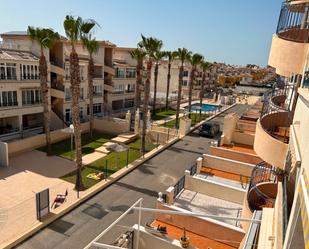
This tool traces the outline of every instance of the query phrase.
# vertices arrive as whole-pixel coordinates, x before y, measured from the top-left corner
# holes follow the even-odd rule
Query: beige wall
[[[275,33],[272,38],[272,43],[270,51],[269,56],[268,64],[276,69],[276,73],[283,76],[291,76],[292,73],[301,74],[303,73],[304,65],[306,59],[308,48],[308,43],[299,43],[286,40],[279,38]]]
[[[254,165],[262,161],[258,156],[252,154],[241,152],[236,151],[227,149],[220,147],[215,147],[211,146],[209,152],[210,154],[215,156],[227,158],[233,160],[240,161],[245,163],[254,164]]]
[[[257,123],[256,130],[254,145],[254,149],[258,156],[265,161],[270,164],[277,167],[284,168],[285,158],[287,153],[288,145],[282,142],[268,134],[263,128],[261,124],[259,119]]]
[[[128,121],[123,119],[113,118],[95,118],[94,121],[94,129],[100,132],[101,132],[114,135],[119,135],[117,134],[128,132],[130,129],[130,125]]]
[[[232,140],[234,143],[247,145],[251,146],[255,145],[254,144],[255,135],[250,133],[246,133],[237,131],[234,131],[232,136]]]
[[[224,144],[231,144],[234,130],[235,130],[237,123],[238,119],[239,119],[236,113],[232,113],[227,115],[224,117],[223,129],[222,134],[223,139],[222,140],[223,145]]]
[[[204,154],[203,157],[203,166],[204,166],[228,172],[245,176],[250,177],[251,177],[251,173],[255,165],[232,160],[214,156],[206,154]]]
[[[8,150],[9,156],[15,155],[23,152],[33,150],[35,149],[46,145],[45,134],[41,134],[39,135],[34,136],[27,138],[18,140],[8,143]],[[51,132],[51,139],[52,143],[54,143],[62,140],[69,137],[71,135],[70,134],[62,132],[61,130],[56,130]],[[82,123],[81,126],[82,132],[87,132],[89,129],[89,123]]]
[[[194,176],[186,175],[185,178],[185,189],[186,189],[203,194],[213,197],[217,198],[242,205],[246,192],[245,190],[227,185],[215,182],[214,182]]]
[[[182,216],[162,214],[157,214],[157,220],[180,227],[186,227],[187,230],[214,240],[220,239],[221,240],[226,241],[226,244],[237,247],[245,235],[244,231],[242,229],[208,218],[202,218],[186,216]],[[168,206],[164,205],[160,202],[157,202],[157,208],[165,210],[178,210],[180,209],[174,206]]]

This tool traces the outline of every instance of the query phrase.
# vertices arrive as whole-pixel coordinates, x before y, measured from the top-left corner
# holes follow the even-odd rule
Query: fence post
[[[197,165],[197,173],[198,175],[201,171],[203,161],[203,157],[199,157],[196,161]]]
[[[108,160],[106,160],[105,163],[105,180],[107,180],[108,176]]]
[[[167,140],[167,144],[169,140],[169,135],[170,129],[168,128]]]
[[[170,186],[166,191],[167,195],[166,202],[168,205],[172,205],[174,201],[174,191],[176,189],[172,186]]]
[[[128,167],[129,153],[129,148],[127,149],[126,162],[126,167]]]
[[[156,146],[158,149],[159,144],[158,140],[159,142],[159,133],[157,133],[156,144],[158,146]]]

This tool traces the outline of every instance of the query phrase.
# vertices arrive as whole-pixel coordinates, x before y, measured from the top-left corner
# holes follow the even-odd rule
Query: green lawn
[[[115,136],[109,135],[95,132],[94,134],[93,132],[93,138],[91,138],[89,133],[85,134],[82,135],[82,153],[83,155],[88,154],[94,152],[95,149],[101,146]],[[70,138],[65,140],[52,144],[52,150],[53,154],[62,157],[66,158],[71,160],[75,155],[75,150],[71,151],[71,140]],[[46,147],[43,147],[38,149],[39,150],[45,152],[46,152]]]
[[[119,152],[121,153],[112,152],[103,158],[98,160],[91,164],[83,167],[82,174],[83,183],[86,188],[88,188],[100,181],[87,178],[86,176],[90,173],[106,172],[106,160],[107,162],[107,174],[108,176],[114,173],[127,165],[127,152]],[[129,164],[142,156],[142,154],[140,151],[141,139],[137,139],[137,140],[128,144],[129,148],[128,159]],[[75,171],[60,178],[66,181],[73,183],[75,183]],[[146,148],[147,152],[155,148],[155,145],[148,141],[146,143]]]
[[[210,116],[207,114],[203,114],[202,112],[201,117],[199,113],[191,113],[191,126],[193,126],[203,120],[204,120]],[[169,128],[174,128],[175,126],[176,119],[175,121],[175,119],[170,121],[169,121],[162,125]]]
[[[155,115],[152,116],[152,120],[160,120],[165,118],[169,116],[175,115],[176,114],[176,110],[175,110],[171,108],[169,108],[166,112],[165,110],[160,112],[157,109],[157,113],[156,111]]]

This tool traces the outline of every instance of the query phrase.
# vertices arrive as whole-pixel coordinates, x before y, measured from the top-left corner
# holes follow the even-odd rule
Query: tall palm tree
[[[202,105],[204,94],[204,89],[206,78],[206,74],[207,70],[211,67],[211,63],[208,62],[204,60],[202,62],[201,60],[200,66],[202,70],[203,74],[202,75],[202,81],[200,95],[200,107],[202,107]],[[201,116],[202,109],[200,109],[200,114]]]
[[[140,107],[141,91],[141,87],[143,83],[142,80],[142,78],[143,62],[146,55],[145,51],[142,50],[137,48],[137,49],[134,50],[130,52],[131,57],[137,61],[136,70],[136,77],[135,96],[135,110]]]
[[[190,76],[189,85],[188,102],[188,106],[189,118],[191,117],[191,113],[192,99],[192,92],[196,74],[197,67],[203,59],[203,56],[197,53],[194,53],[189,59],[190,62],[192,67],[191,69]]]
[[[80,76],[79,59],[77,54],[75,48],[76,43],[85,35],[89,34],[92,29],[96,26],[96,22],[93,20],[84,20],[80,17],[75,17],[67,15],[63,23],[66,35],[68,39],[71,44],[70,63],[70,78],[72,97],[72,103],[71,107],[72,111],[72,118],[74,129],[74,134],[76,150],[76,168],[77,166],[76,174],[76,178],[75,189],[78,191],[84,188],[83,185],[81,175],[82,162],[81,139],[80,114],[79,100],[80,96]]]
[[[153,107],[153,116],[155,116],[156,108],[156,102],[157,86],[158,76],[159,68],[159,64],[161,60],[165,55],[166,54],[162,51],[160,51],[161,47],[162,47],[162,43],[160,44],[158,44],[158,49],[154,54],[155,67],[154,72],[154,90]]]
[[[185,61],[186,61],[190,58],[191,52],[189,51],[185,48],[178,48],[178,49],[175,53],[175,57],[180,61],[179,72],[178,92],[177,100],[176,113],[175,127],[178,128],[179,126],[179,116],[180,108],[181,96],[183,80],[184,65]]]
[[[146,54],[147,64],[146,68],[147,72],[147,75],[144,88],[144,93],[143,114],[143,121],[142,134],[141,151],[144,155],[145,151],[146,132],[147,126],[147,121],[148,107],[150,91],[151,73],[154,57],[155,52],[158,50],[158,47],[162,46],[162,41],[152,37],[146,37],[142,35],[141,34],[142,40],[138,43],[138,47],[142,49]]]
[[[44,124],[45,135],[46,139],[47,151],[47,156],[52,154],[51,148],[50,125],[50,120],[49,93],[49,86],[47,80],[48,75],[46,58],[44,54],[44,49],[51,49],[55,43],[60,38],[59,34],[51,29],[47,28],[37,28],[29,26],[27,32],[31,39],[37,42],[40,46],[40,51],[41,53],[39,61],[40,84],[42,95],[43,108]]]
[[[89,57],[88,72],[88,82],[89,102],[89,115],[90,113],[89,126],[90,136],[92,139],[93,135],[93,125],[94,127],[93,120],[93,89],[94,67],[93,54],[97,53],[99,48],[99,44],[95,38],[92,38],[91,34],[90,34],[82,36],[82,40],[83,46],[86,48],[89,54],[90,58]]]
[[[166,97],[166,101],[165,108],[167,112],[168,107],[169,91],[170,87],[171,71],[171,64],[176,55],[175,52],[169,51],[165,51],[165,56],[168,60],[168,65],[167,82]]]

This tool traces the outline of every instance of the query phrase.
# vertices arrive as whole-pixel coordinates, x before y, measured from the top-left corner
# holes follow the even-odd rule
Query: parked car
[[[202,124],[200,128],[199,129],[199,135],[203,136],[212,137],[212,138],[219,134],[220,132],[220,124],[216,122],[207,122],[203,124]]]

